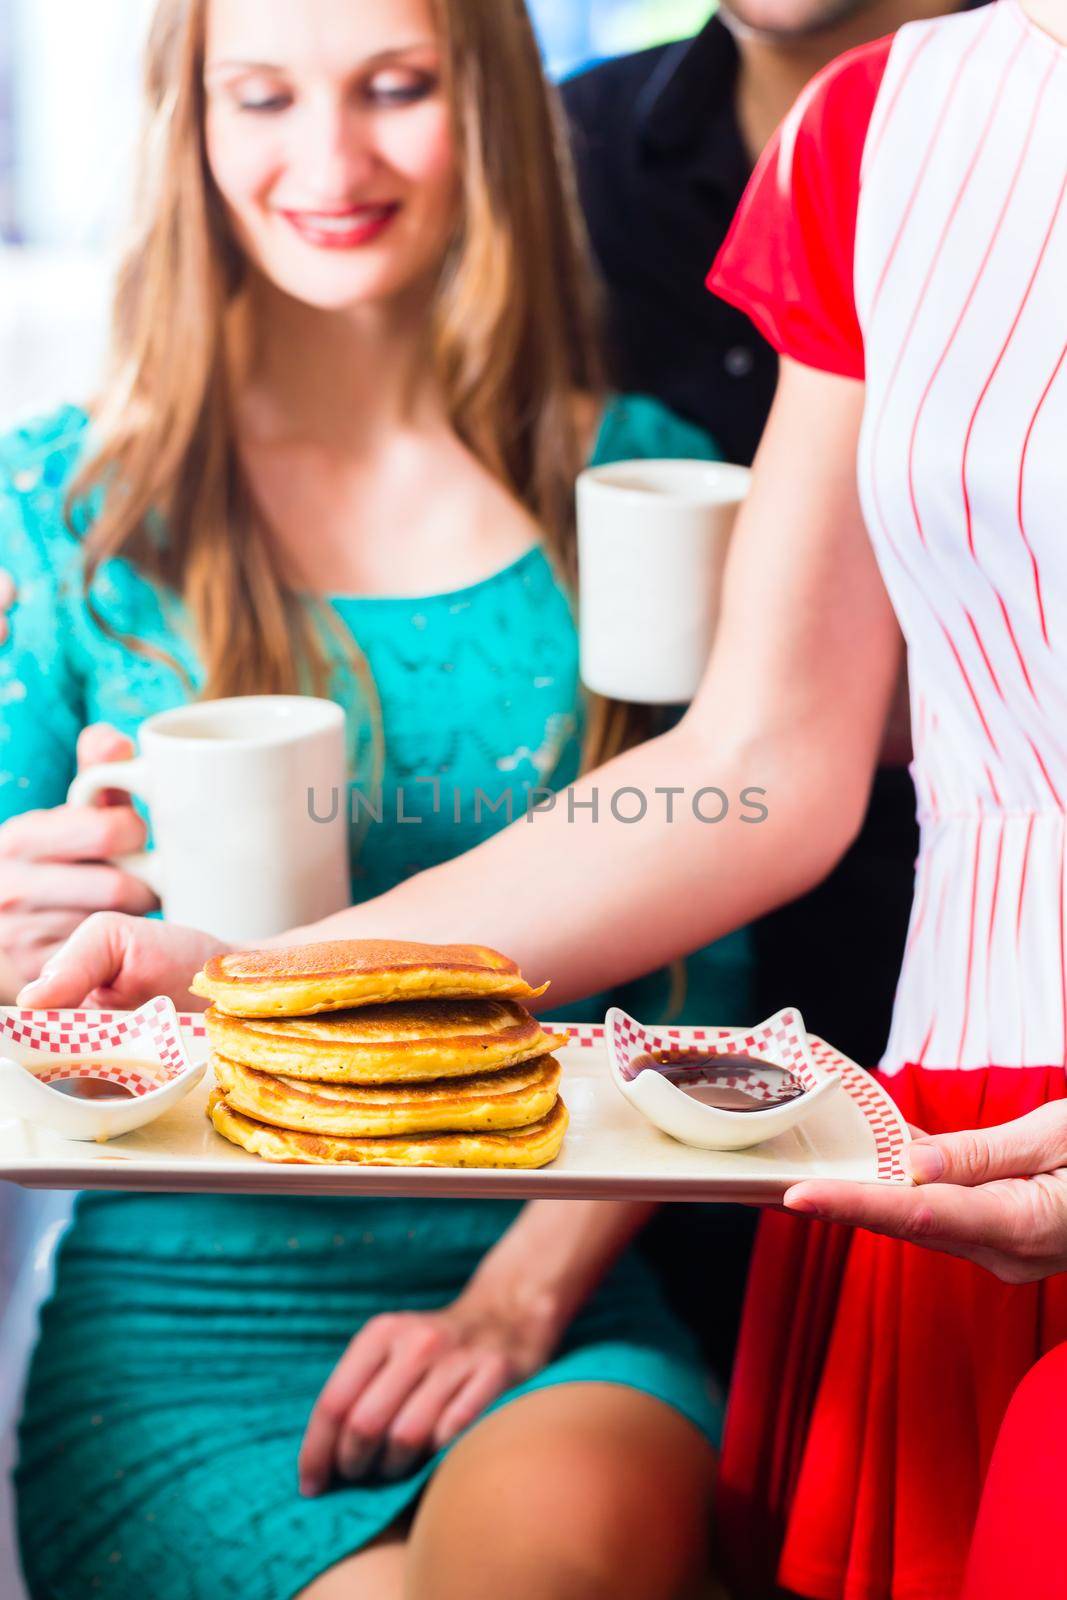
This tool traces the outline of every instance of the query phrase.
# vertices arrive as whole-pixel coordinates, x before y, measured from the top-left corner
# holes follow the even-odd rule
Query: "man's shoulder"
[[[569,119],[576,129],[602,137],[608,132],[613,118],[629,120],[632,116],[633,100],[653,77],[668,53],[678,50],[678,43],[667,43],[603,61],[568,78],[561,83],[560,90]]]

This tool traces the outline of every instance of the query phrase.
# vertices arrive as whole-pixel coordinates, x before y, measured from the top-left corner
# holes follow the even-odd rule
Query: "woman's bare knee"
[[[453,1600],[473,1594],[515,1592],[527,1600],[594,1600],[624,1592],[635,1600],[678,1600],[703,1568],[714,1461],[712,1449],[693,1426],[659,1400],[619,1385],[581,1383],[543,1390],[517,1400],[477,1425],[452,1451],[428,1489],[412,1529],[407,1594],[423,1600]]]

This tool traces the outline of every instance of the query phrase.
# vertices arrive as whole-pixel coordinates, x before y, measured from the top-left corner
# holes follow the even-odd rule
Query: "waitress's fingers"
[[[58,1007],[80,1005],[86,995],[106,989],[115,991],[115,1001],[106,1008],[131,1010],[155,996],[168,996],[182,1009],[190,1009],[189,979],[212,957],[232,949],[208,933],[171,923],[112,912],[97,912],[89,916],[47,964],[39,979],[19,992],[18,1003],[23,1006]]]

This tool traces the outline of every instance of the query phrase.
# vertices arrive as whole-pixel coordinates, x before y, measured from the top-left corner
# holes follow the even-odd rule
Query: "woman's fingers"
[[[321,1492],[328,1483],[337,1459],[337,1450],[342,1428],[353,1406],[366,1385],[387,1359],[396,1333],[392,1318],[380,1317],[369,1322],[351,1342],[314,1405],[299,1452],[298,1467],[301,1492],[310,1495]]]
[[[129,804],[110,807],[66,806],[27,812],[0,825],[0,924],[3,945],[20,979],[34,980],[63,953],[58,944],[90,914],[102,911],[117,911],[141,917],[159,904],[156,894],[138,878],[109,860],[142,849],[147,835],[143,822]],[[28,1003],[81,1003],[85,991],[61,1001],[46,983]]]
[[[488,1342],[464,1342],[444,1313],[390,1315],[373,1319],[352,1342],[322,1392],[310,1417],[299,1457],[300,1491],[313,1495],[325,1488],[333,1471],[350,1480],[362,1477],[376,1464],[382,1477],[393,1478],[408,1474],[419,1461],[467,1427],[512,1382],[512,1367],[503,1353]]]
[[[84,918],[78,911],[36,912],[32,918],[0,916],[0,949],[21,986],[34,981],[51,958],[55,956]]]
[[[147,836],[146,824],[129,804],[111,806],[66,806],[28,812],[12,818],[0,828],[0,858],[27,861],[85,862],[104,861],[114,856],[143,850]]]
[[[112,725],[105,723],[93,723],[82,729],[76,744],[76,758],[79,771],[103,763],[131,759],[136,753],[134,742]]]
[[[84,914],[103,911],[121,912],[140,917],[158,906],[158,897],[142,881],[114,866],[82,862],[66,864],[29,862],[5,862],[0,871],[0,910],[9,914],[61,909],[80,911]]]
[[[367,1471],[382,1445],[398,1412],[420,1382],[440,1351],[439,1335],[432,1323],[403,1331],[386,1361],[370,1380],[351,1408],[342,1425],[336,1452],[337,1468],[343,1477],[355,1479]]]
[[[433,1447],[436,1432],[446,1408],[468,1381],[481,1357],[473,1350],[458,1350],[440,1361],[429,1370],[400,1407],[389,1427],[381,1462],[382,1477],[393,1478],[405,1476]]]
[[[93,766],[132,759],[136,754],[136,747],[133,741],[108,723],[96,723],[84,728],[78,738],[76,753],[78,772],[82,772]],[[128,804],[128,794],[120,788],[108,788],[98,792],[94,802],[97,807],[106,807],[118,804]]]
[[[74,908],[56,908],[36,911],[31,918],[0,913],[0,949],[10,952],[16,950],[39,953],[40,947],[46,944],[58,949],[84,920],[84,913]]]
[[[504,1355],[493,1353],[483,1359],[464,1385],[444,1408],[434,1431],[433,1444],[435,1449],[441,1448],[474,1422],[485,1410],[511,1383],[513,1375]]]
[[[920,1138],[908,1147],[907,1158],[912,1175],[920,1185],[935,1182],[970,1186],[981,1185],[1000,1178],[1025,1177],[1067,1166],[1067,1101],[1048,1103],[1022,1117],[996,1127]]]

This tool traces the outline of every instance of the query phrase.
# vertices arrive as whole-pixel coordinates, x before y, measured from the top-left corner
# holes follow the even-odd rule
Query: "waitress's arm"
[[[285,936],[284,942],[364,936],[480,941],[509,953],[531,980],[551,975],[548,1008],[662,966],[808,890],[831,870],[860,829],[901,658],[901,636],[863,523],[856,484],[856,458],[864,385],[783,360],[779,388],[732,544],[716,645],[703,684],[688,713],[675,729],[623,754],[581,779],[547,811],[519,820],[475,849],[404,883],[390,893]],[[729,797],[730,811],[721,823],[698,821],[691,802],[703,786],[716,786]],[[619,789],[639,790],[649,801],[644,821],[627,824],[612,816],[610,797]],[[745,822],[740,793],[759,788],[767,819]],[[666,821],[667,787],[675,786],[674,821]],[[698,803],[713,818],[721,805],[712,794]],[[632,793],[619,801],[625,815],[638,808]]]
[[[549,1008],[655,969],[803,893],[830,872],[860,828],[901,657],[901,637],[860,513],[855,466],[863,400],[863,384],[783,360],[778,391],[731,547],[716,646],[698,697],[676,729],[618,756],[560,795],[551,810],[516,822],[475,849],[372,900],[268,942],[286,944],[333,938],[382,937],[486,943],[508,953],[531,979],[550,975]],[[219,944],[202,933],[104,912],[88,919],[19,999],[23,1005],[134,1005],[159,992],[184,997],[191,973]],[[610,798],[619,789],[639,790],[649,802],[644,821],[629,825],[612,815]],[[702,821],[693,813],[699,790],[713,785],[726,793],[731,810],[721,823]],[[746,822],[741,791],[759,789],[767,819]],[[717,815],[716,796],[703,796],[704,816]],[[667,820],[668,789],[674,788],[672,821]]]

